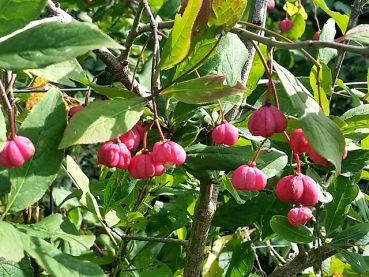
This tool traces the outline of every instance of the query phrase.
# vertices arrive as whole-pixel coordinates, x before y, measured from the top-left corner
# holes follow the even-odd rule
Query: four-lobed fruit
[[[275,1],[273,0],[268,0],[267,3],[267,9],[268,11],[274,8],[275,6]]]
[[[314,206],[318,201],[319,189],[319,185],[310,177],[306,175],[300,174],[298,175],[290,175],[286,176],[279,180],[276,186],[276,194],[278,198],[282,201],[290,203],[299,204],[306,206]]]
[[[321,165],[327,167],[332,165],[333,164],[321,156],[312,148],[310,148],[308,152],[309,156],[309,157],[312,161]],[[345,147],[342,155],[342,159],[345,159],[347,156],[347,148]]]
[[[126,145],[123,143],[116,141],[108,141],[99,148],[98,153],[98,162],[111,168],[116,167],[120,169],[127,169],[130,164],[131,158],[131,154]]]
[[[297,129],[291,134],[289,144],[292,150],[295,154],[301,154],[309,151],[310,150],[310,146],[304,134],[302,129]]]
[[[239,137],[238,130],[236,127],[231,124],[227,122],[223,122],[223,123],[219,125],[214,128],[211,135],[214,142],[219,145],[223,145],[222,144],[230,146],[234,145],[237,141]]]
[[[172,141],[166,141],[164,142],[156,142],[153,147],[152,156],[155,161],[160,163],[164,165],[165,168],[169,168],[174,165],[174,164],[179,165],[184,163],[186,159],[186,153],[182,146]]]
[[[128,168],[129,173],[133,179],[145,179],[150,178],[155,176],[159,176],[163,174],[165,170],[165,168],[162,163],[157,162],[154,160],[151,152],[147,152],[136,155],[132,158],[130,164]]]
[[[254,112],[250,117],[248,123],[248,128],[251,134],[255,136],[262,136],[266,138],[270,137],[275,133],[280,133],[284,132],[287,126],[287,121],[285,116],[280,110],[273,106],[265,105],[259,109]]]
[[[280,31],[284,33],[288,31],[292,28],[293,28],[294,24],[295,23],[291,20],[287,19],[280,21],[278,25],[278,27],[280,30]]]
[[[256,190],[258,191],[264,189],[267,183],[267,180],[265,174],[253,164],[249,164],[251,165],[243,165],[239,167],[233,172],[231,181],[234,188],[238,190]]]
[[[288,220],[291,225],[295,227],[299,226],[300,224],[304,224],[309,220],[312,218],[312,214],[311,210],[307,207],[294,207],[288,212],[287,217]]]
[[[135,128],[133,128],[127,132],[119,137],[119,140],[127,146],[128,150],[133,151],[135,151],[136,150],[140,143],[140,135],[139,131]]]
[[[33,144],[27,137],[21,136],[17,136],[12,139],[7,139],[5,146],[0,153],[0,163],[3,167],[8,168],[18,167],[24,164],[25,160],[33,156],[35,152],[35,148]]]

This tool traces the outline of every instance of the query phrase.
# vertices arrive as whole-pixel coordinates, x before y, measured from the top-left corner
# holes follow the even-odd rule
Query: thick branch
[[[183,277],[195,277],[200,276],[202,262],[204,258],[204,250],[206,243],[212,219],[214,214],[216,210],[216,204],[219,190],[217,185],[212,182],[209,178],[205,179],[202,179],[200,185],[200,193],[199,198],[196,205],[195,212],[193,220],[193,224],[190,236],[187,247],[185,264]]]
[[[169,238],[151,237],[142,236],[126,235],[120,235],[120,238],[123,240],[132,240],[145,241],[154,242],[165,243],[178,244],[183,246],[186,247],[187,243],[187,241],[185,240]]]
[[[293,276],[298,273],[300,273],[307,268],[312,266],[317,263],[321,262],[337,253],[337,251],[333,249],[326,246],[321,247],[312,249],[304,255],[297,255],[294,259],[290,261],[286,264],[276,269],[269,277],[278,277]]]

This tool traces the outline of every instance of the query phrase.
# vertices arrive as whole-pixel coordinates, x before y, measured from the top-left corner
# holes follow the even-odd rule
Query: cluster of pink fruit
[[[33,156],[35,152],[35,148],[33,144],[27,137],[21,136],[16,136],[13,138],[8,138],[5,145],[4,149],[0,153],[0,165],[6,168],[10,168],[22,166],[24,164],[25,160]]]
[[[313,179],[306,175],[301,174],[298,167],[296,174],[283,177],[277,184],[276,189],[276,195],[282,201],[298,205],[289,211],[287,217],[291,225],[296,227],[301,224],[305,224],[312,217],[312,213],[309,207],[313,206],[318,202],[319,186]],[[271,136],[275,133],[280,133],[284,132],[287,126],[287,120],[281,111],[275,107],[269,104],[265,104],[251,115],[248,122],[248,128],[251,134],[255,136],[262,136],[266,138]],[[267,179],[264,173],[256,167],[255,159],[241,166],[234,170],[231,182],[235,189],[242,190],[260,190],[264,189],[267,183]],[[315,162],[327,167],[332,164],[316,153],[309,144],[303,133],[302,129],[297,129],[291,134],[290,143],[291,148],[296,155],[308,152],[311,159]],[[212,133],[212,138],[216,144],[234,145],[238,138],[238,130],[232,125],[224,121],[220,125],[215,127]],[[345,158],[347,154],[346,148],[342,158]]]
[[[109,167],[116,167],[120,169],[128,169],[129,174],[136,179],[145,179],[156,176],[162,175],[166,169],[174,165],[179,165],[184,163],[186,159],[186,153],[182,146],[172,141],[165,140],[167,141],[156,142],[153,147],[153,151],[149,152],[145,148],[138,154],[136,154],[133,158],[130,151],[135,151],[144,138],[145,129],[142,125],[136,124],[131,130],[115,139],[107,142],[100,147],[98,151],[98,162]]]

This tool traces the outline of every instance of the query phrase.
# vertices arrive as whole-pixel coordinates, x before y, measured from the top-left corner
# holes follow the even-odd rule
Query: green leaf
[[[76,59],[72,59],[72,60],[60,62],[60,63],[50,65],[45,68],[41,69],[31,69],[26,71],[26,73],[34,74],[33,75],[42,77],[50,81],[68,86],[75,87],[75,83],[69,80],[69,78],[80,79],[85,76],[83,70],[80,65]]]
[[[227,32],[239,21],[242,16],[246,6],[247,0],[213,0],[212,3],[211,11],[208,24],[210,26],[218,26],[222,27],[223,31]]]
[[[356,131],[357,129],[368,128],[369,120],[369,104],[365,104],[351,109],[344,113],[341,117],[341,119],[345,121],[346,125],[342,127],[342,132],[345,134],[350,134]]]
[[[343,89],[350,95],[352,100],[351,101],[351,107],[357,107],[362,105],[362,103],[359,97],[348,87],[347,87],[341,79],[337,79],[336,82],[337,85]]]
[[[22,241],[21,242],[20,234],[12,225],[7,222],[3,221],[0,221],[0,256],[8,261],[16,263],[21,261],[24,256]]]
[[[230,179],[227,175],[226,175],[222,177],[221,186],[224,189],[228,191],[232,195],[234,199],[237,203],[238,204],[244,204],[245,202],[239,195],[237,191],[233,186]]]
[[[73,248],[73,255],[80,255],[84,251],[89,250],[92,246],[95,240],[95,235],[86,235],[79,233],[73,223],[68,218],[63,216],[59,214],[54,214],[45,218],[39,222],[35,224],[31,225],[14,225],[17,229],[31,236],[35,236],[42,239],[53,238],[53,239],[58,238],[58,244],[69,244],[69,248]]]
[[[217,75],[208,75],[203,77],[179,83],[176,84],[168,88],[162,95],[173,97],[180,101],[191,104],[197,104],[204,103],[217,100],[218,99],[230,95],[244,92],[245,88],[242,84],[238,82],[235,86],[231,87],[227,85],[223,85],[224,80],[228,77]]]
[[[58,172],[63,159],[63,151],[58,149],[60,138],[66,125],[66,113],[65,106],[61,92],[57,89],[51,89],[45,95],[33,108],[18,130],[18,135],[26,136],[32,141],[36,149],[34,156],[30,158],[20,167],[13,168],[9,169],[9,175],[12,185],[8,200],[8,209],[13,212],[19,211],[31,205],[40,199],[54,180]]]
[[[104,142],[115,138],[131,129],[138,121],[143,111],[146,101],[142,97],[132,98],[133,99],[118,100],[96,101],[91,103],[74,115],[66,128],[59,146],[60,149],[65,148],[74,144],[86,144]]]
[[[43,68],[52,64],[70,60],[83,54],[91,50],[101,47],[106,47],[122,49],[121,46],[91,24],[83,23],[75,21],[67,24],[63,24],[58,22],[49,22],[37,25],[5,40],[0,42],[0,68],[17,71],[19,70]]]
[[[333,184],[332,182],[328,188],[328,192],[332,194],[333,198],[332,202],[325,204],[324,211],[326,212],[325,216],[321,217],[320,220],[325,226],[326,236],[329,237],[342,223],[345,220],[351,204],[355,199],[358,193],[358,188],[356,184],[356,176],[346,178],[338,175],[338,177]]]
[[[130,194],[133,190],[138,180],[130,180],[129,177],[128,171],[124,170],[125,171],[117,169],[109,179],[108,183],[107,183],[104,195],[104,203],[105,213],[106,213],[122,204],[125,200]]]
[[[2,15],[0,19],[0,37],[7,35],[25,26],[32,20],[39,16],[44,9],[47,3],[47,0],[25,0],[21,1],[13,0],[9,0],[5,1],[0,1],[0,14]]]
[[[252,198],[241,205],[236,204],[235,200],[231,199],[226,203],[221,205],[215,213],[211,225],[224,228],[234,228],[251,225],[266,213],[267,213],[273,203],[275,199],[275,195],[268,195],[265,193],[259,193],[258,195]],[[246,211],[248,212],[241,212]]]
[[[34,277],[34,270],[31,264],[30,257],[26,256],[18,263],[9,262],[2,258],[0,258],[0,276],[5,277]]]
[[[320,81],[320,96],[321,103],[324,109],[324,113],[328,116],[330,114],[329,107],[329,102],[327,96],[331,94],[331,89],[332,79],[331,72],[327,65],[319,61],[319,63],[321,66],[320,75],[319,73]],[[310,84],[312,89],[313,89],[314,94],[314,98],[319,104],[319,97],[317,81],[317,67],[314,65],[310,73]]]
[[[258,82],[263,75],[265,71],[265,69],[259,55],[254,55],[254,58],[252,64],[252,70],[250,70],[249,76],[246,85],[246,91],[247,89],[246,96],[250,95],[252,91],[256,89]],[[265,45],[259,45],[259,47],[263,55],[264,59],[267,59],[267,46]]]
[[[338,246],[364,246],[368,244],[369,242],[369,223],[362,223],[350,227],[339,233],[333,238],[330,244]]]
[[[346,159],[342,161],[342,168],[341,175],[346,177],[350,177],[355,175],[356,174],[360,173],[364,166],[368,165],[369,163],[369,150],[365,149],[356,149],[358,150],[349,151]]]
[[[5,145],[7,138],[7,131],[5,119],[4,114],[3,116],[2,106],[0,106],[0,152],[1,152]]]
[[[291,242],[300,243],[308,243],[314,241],[316,238],[309,229],[302,225],[296,226],[298,227],[293,227],[288,221],[287,217],[278,215],[272,217],[270,224],[272,228],[277,234],[277,235],[286,240]]]
[[[315,3],[324,11],[331,17],[332,17],[341,30],[341,31],[343,34],[347,31],[346,30],[348,24],[349,18],[347,15],[343,15],[338,12],[334,12],[329,9],[326,4],[324,0],[314,0]]]
[[[346,38],[360,43],[369,44],[369,24],[361,24],[349,30],[345,35]]]
[[[152,266],[148,266],[143,268],[142,272],[140,272],[140,277],[152,277],[156,276],[165,277],[172,277],[173,275],[172,271],[166,264],[156,260]]]
[[[231,171],[253,159],[254,153],[251,146],[230,147],[222,146],[209,146],[198,144],[186,149],[187,157],[185,165],[195,171],[210,170],[216,170]],[[287,163],[287,157],[284,152],[272,148],[270,149],[266,149],[261,151],[256,161],[257,167],[264,172],[267,178],[270,178],[274,176],[279,172],[283,170]]]
[[[255,253],[252,247],[251,246],[251,242],[244,242],[239,245],[239,246],[232,249],[231,259],[228,268],[226,272],[225,277],[238,277],[249,276],[252,270],[255,258]],[[220,258],[222,257],[223,251],[222,252]],[[228,245],[229,244],[227,244],[226,249]]]
[[[183,60],[187,55],[189,51],[191,42],[192,28],[202,3],[202,0],[188,0],[187,5],[183,14],[182,19],[180,15],[176,15],[173,28],[162,51],[161,59],[157,68],[157,71],[162,70],[169,69]]]
[[[319,40],[324,41],[332,41],[335,39],[336,31],[335,26],[335,22],[333,18],[329,18],[323,27],[321,33],[319,37]],[[327,64],[337,55],[337,50],[333,48],[320,48],[319,51],[318,59]]]
[[[341,169],[341,158],[345,145],[345,141],[342,133],[338,126],[333,121],[326,117],[319,107],[318,103],[314,100],[310,94],[302,84],[287,70],[275,62],[274,66],[285,90],[290,97],[293,107],[296,109],[300,119],[300,124],[310,145],[312,145],[317,153],[332,163],[339,173]]]
[[[89,180],[88,178],[83,172],[78,165],[73,159],[71,156],[67,155],[66,158],[66,166],[64,169],[66,172],[78,189],[82,191],[82,195],[80,201],[84,206],[88,208],[91,212],[97,215],[100,220],[102,218],[100,212],[98,204],[95,198],[90,191],[89,186]]]
[[[97,265],[91,262],[82,260],[78,260],[61,252],[49,243],[37,237],[26,235],[28,234],[21,233],[21,236],[25,251],[44,269],[50,274],[56,277],[100,277],[104,277],[104,271]]]
[[[334,248],[339,252],[337,253],[341,254],[352,267],[353,269],[359,273],[364,273],[368,271],[369,269],[369,268],[364,258],[361,254],[350,252],[344,249],[340,248]]]
[[[182,146],[182,147],[186,147],[192,144],[196,139],[200,131],[198,127],[190,124],[187,124],[187,125],[183,127],[176,130],[173,135],[171,139],[171,140],[176,142]]]
[[[241,81],[241,73],[242,69],[248,58],[248,51],[245,46],[236,34],[229,33],[223,37],[219,45],[216,49],[216,54],[202,66],[198,70],[199,74],[203,76],[206,75],[220,75],[227,76],[226,83],[231,86],[235,85],[239,81]]]

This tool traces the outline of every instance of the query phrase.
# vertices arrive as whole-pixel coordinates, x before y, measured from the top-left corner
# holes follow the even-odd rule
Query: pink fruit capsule
[[[182,146],[172,141],[167,141],[165,142],[156,142],[153,147],[152,156],[155,161],[160,163],[164,165],[165,168],[168,168],[174,165],[174,164],[179,165],[184,163],[186,159],[186,153]]]
[[[255,166],[243,165],[239,167],[233,172],[231,181],[234,188],[240,190],[256,190],[258,191],[264,189],[267,183],[267,180],[265,174]]]
[[[165,169],[165,168],[162,164],[157,162],[153,160],[152,155],[152,153],[148,152],[144,153],[138,154],[131,159],[131,162],[128,168],[129,173],[133,179],[145,179],[156,176],[159,176],[164,173]]]
[[[268,0],[267,5],[267,9],[268,11],[274,8],[275,6],[275,1],[273,0]]]
[[[305,224],[307,221],[311,219],[312,215],[312,214],[311,210],[307,207],[295,207],[290,210],[287,215],[287,218],[289,222],[292,226],[296,227],[301,224]]]
[[[295,154],[301,154],[310,150],[310,146],[304,134],[302,129],[297,129],[291,134],[290,138],[290,142],[289,143],[292,150]]]
[[[0,165],[6,168],[18,167],[24,164],[25,160],[33,156],[35,152],[35,148],[33,144],[27,137],[21,136],[17,136],[13,139],[8,139],[3,149],[0,153]]]
[[[130,163],[131,159],[131,154],[129,150],[127,149],[126,145],[120,142],[112,141],[108,141],[99,148],[98,153],[98,162],[111,168],[116,167],[120,169],[127,169]]]
[[[127,146],[128,150],[133,151],[135,151],[139,145],[140,143],[141,138],[138,129],[133,127],[133,128],[124,134],[120,136],[119,135],[119,140]]]
[[[280,21],[278,25],[278,27],[282,33],[286,32],[292,28],[293,28],[294,24],[294,22],[288,19],[287,19]]]
[[[223,145],[222,144],[230,146],[234,145],[237,141],[239,137],[238,130],[236,127],[229,123],[225,122],[215,127],[212,132],[212,138],[215,143],[219,145]]]

